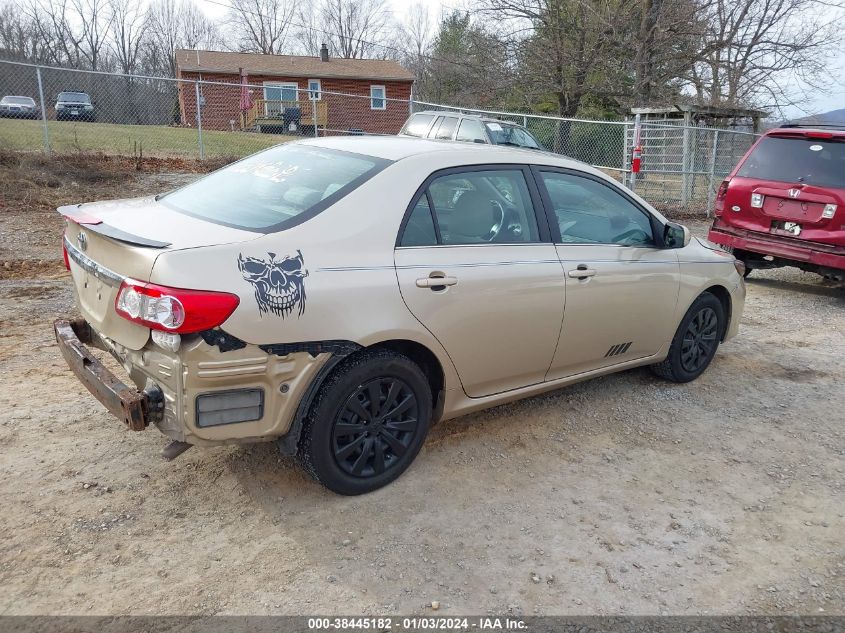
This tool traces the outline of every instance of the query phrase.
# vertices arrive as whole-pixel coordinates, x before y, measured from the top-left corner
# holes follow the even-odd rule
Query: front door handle
[[[455,277],[447,276],[438,276],[432,277],[420,278],[416,280],[416,286],[420,288],[425,288],[438,289],[447,286],[453,286],[457,284],[459,280]]]
[[[588,268],[587,266],[582,264],[575,269],[571,270],[567,273],[569,277],[574,278],[582,279],[590,277],[595,276],[597,272],[595,269]]]

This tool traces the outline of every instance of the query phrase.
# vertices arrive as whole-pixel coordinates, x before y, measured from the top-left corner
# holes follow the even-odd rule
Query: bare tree
[[[110,36],[110,43],[113,54],[119,68],[125,74],[134,73],[138,68],[146,31],[145,27],[145,14],[137,0],[110,0],[110,6],[112,17],[112,26]]]
[[[269,54],[279,54],[284,50],[294,16],[296,5],[288,0],[232,0],[232,6],[226,22],[234,29],[235,48],[242,51]]]
[[[40,15],[36,18],[21,10],[20,6],[14,2],[7,1],[0,4],[0,53],[4,58],[41,63],[58,63],[55,55],[57,48],[57,44],[54,32]]]
[[[175,50],[179,48],[210,48],[219,44],[220,38],[215,25],[202,14],[192,0],[155,0],[147,9],[145,28],[148,34],[145,50],[145,65],[153,70],[175,76]]]
[[[379,58],[396,57],[398,53],[395,43],[395,23],[387,0],[321,0],[314,5],[300,11],[299,19],[300,31],[299,38],[302,49],[312,55],[317,53],[321,44],[326,43],[332,55],[345,58]]]
[[[824,0],[713,0],[706,13],[707,26],[698,60],[686,77],[700,101],[716,104],[737,105],[759,105],[778,108],[801,101],[801,95],[791,94],[785,84],[797,81],[811,87],[823,89],[821,80],[827,76],[832,57],[842,44],[843,4]]]

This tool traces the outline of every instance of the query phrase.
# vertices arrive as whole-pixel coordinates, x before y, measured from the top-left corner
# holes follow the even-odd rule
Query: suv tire
[[[680,383],[692,381],[705,371],[714,356],[725,329],[725,313],[721,302],[711,293],[703,292],[693,303],[684,316],[673,338],[667,358],[661,362],[650,366],[653,373],[665,379]]]
[[[383,487],[397,478],[410,466],[420,450],[427,434],[432,414],[432,392],[425,375],[418,365],[405,356],[388,350],[373,350],[359,353],[342,362],[320,387],[305,419],[298,451],[298,458],[307,472],[327,488],[342,495],[358,495]]]

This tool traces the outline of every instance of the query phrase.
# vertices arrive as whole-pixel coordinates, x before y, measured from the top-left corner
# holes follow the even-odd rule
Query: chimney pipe
[[[323,43],[320,50],[320,57],[322,62],[328,62],[329,60],[329,53],[327,45]]]

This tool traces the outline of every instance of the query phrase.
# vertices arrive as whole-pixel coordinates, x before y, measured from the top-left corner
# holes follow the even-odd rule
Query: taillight
[[[67,270],[70,271],[69,255],[66,246],[65,241],[66,240],[62,239],[62,250],[64,262],[65,265]]]
[[[729,180],[724,180],[720,185],[717,191],[714,204],[714,211],[716,216],[720,216],[724,210],[724,203],[727,193],[729,184]]]
[[[173,288],[126,279],[121,285],[115,301],[116,312],[123,318],[146,326],[152,329],[181,333],[193,333],[213,328],[221,324],[232,314],[239,302],[239,296],[231,294],[219,292]]]

